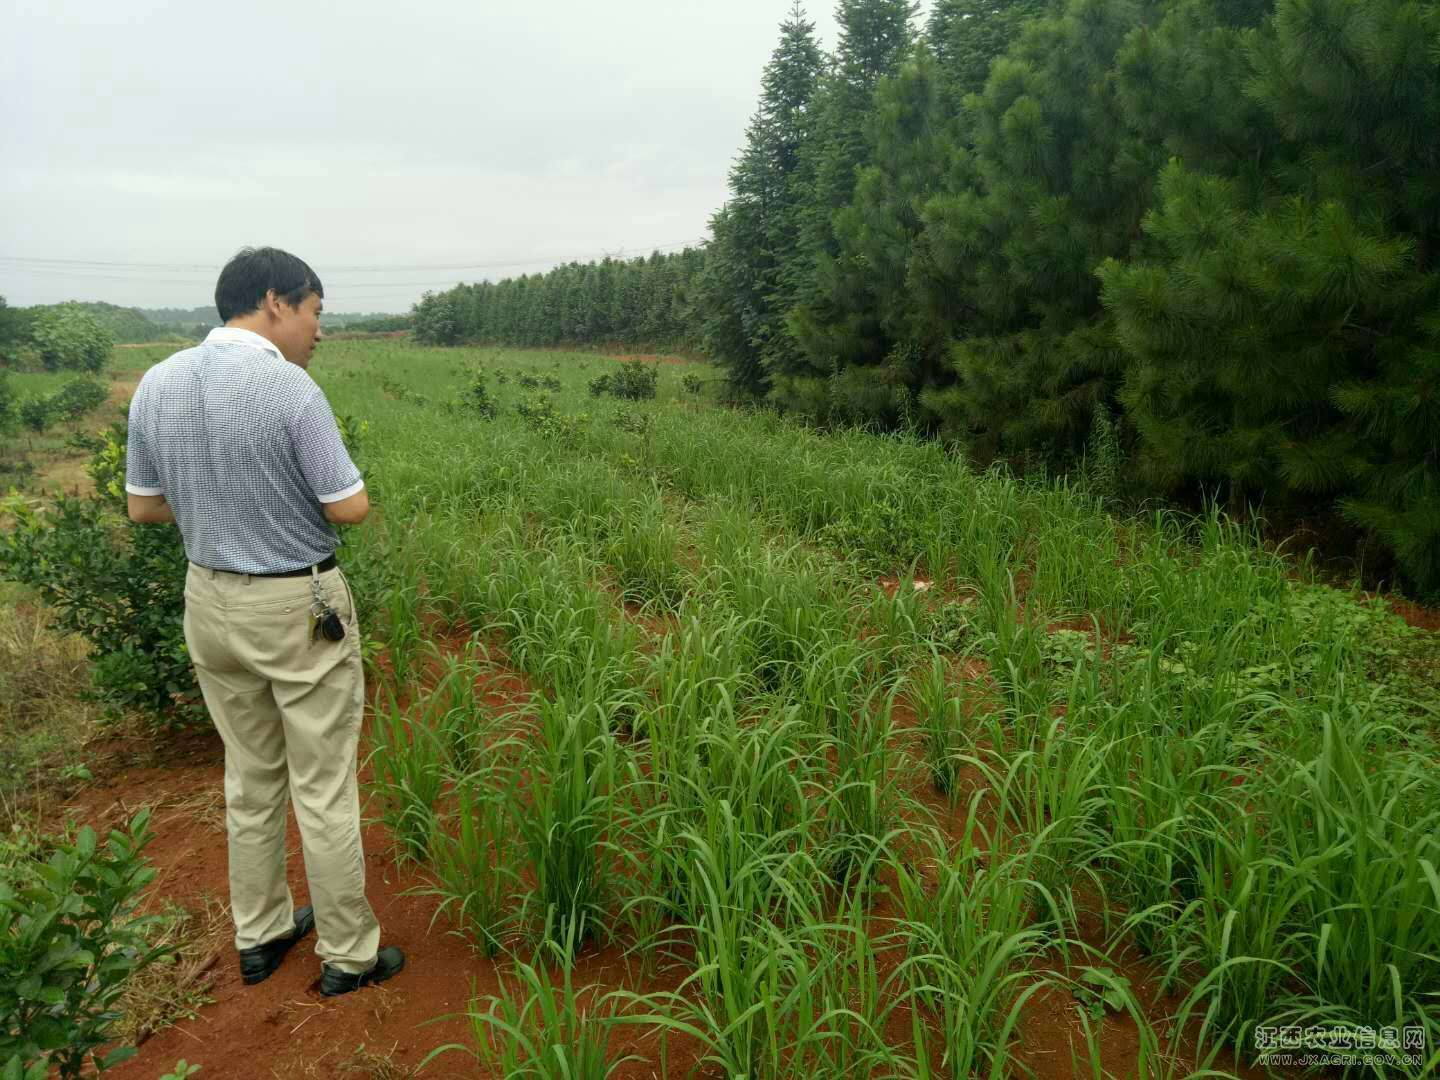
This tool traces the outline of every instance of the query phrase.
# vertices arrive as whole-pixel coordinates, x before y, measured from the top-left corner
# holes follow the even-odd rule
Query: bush
[[[102,847],[94,831],[86,826],[72,841],[0,840],[0,1075],[7,1080],[38,1080],[56,1068],[62,1078],[79,1077],[88,1064],[99,1072],[135,1055],[134,1047],[118,1047],[102,1057],[97,1052],[110,1041],[109,1028],[118,1017],[117,1004],[130,977],[166,953],[167,948],[148,946],[143,933],[155,917],[134,917],[142,889],[155,877],[141,853],[153,836],[148,827],[149,811],[142,810],[124,831],[114,830]]]
[[[589,392],[592,397],[602,397],[609,393],[611,389],[611,375],[603,373],[589,380],[588,387]]]
[[[136,709],[173,722],[199,714],[200,699],[183,637],[184,583],[187,565],[180,534],[173,525],[137,525],[124,516],[125,426],[116,424],[103,438],[89,468],[97,491],[87,498],[61,497],[53,506],[36,508],[16,496],[0,504],[15,525],[0,535],[0,576],[28,585],[54,610],[59,628],[82,635],[92,646],[94,681],[102,699],[115,709]]]
[[[33,315],[30,309],[9,307],[3,296],[0,296],[0,363],[8,363],[19,359],[19,349],[29,338]]]
[[[588,428],[590,418],[588,414],[564,414],[557,410],[553,399],[549,393],[542,392],[520,400],[515,409],[528,428],[561,443],[573,445]]]
[[[683,375],[681,382],[682,388],[687,394],[694,395],[698,395],[702,392],[704,383],[700,376],[692,371]]]
[[[656,395],[658,384],[658,366],[645,364],[639,359],[623,362],[617,372],[613,373],[610,382],[610,393],[618,398],[630,400],[654,399]]]
[[[32,394],[20,400],[16,412],[19,421],[27,429],[37,434],[43,432],[53,421],[55,414],[54,400],[51,396],[40,394]]]
[[[92,316],[77,307],[62,305],[43,310],[36,315],[31,330],[31,338],[39,353],[42,364],[49,371],[68,369],[100,372],[110,359],[114,344],[111,334]]]
[[[66,419],[73,421],[81,418],[107,401],[109,393],[107,386],[97,378],[88,375],[77,377],[67,382],[50,398],[55,411]]]
[[[461,399],[462,410],[486,420],[492,420],[498,415],[498,403],[489,391],[487,377],[484,373],[476,372]]]

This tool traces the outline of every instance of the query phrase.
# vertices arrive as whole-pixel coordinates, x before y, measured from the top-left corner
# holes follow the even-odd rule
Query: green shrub
[[[79,1077],[88,1065],[100,1072],[135,1055],[134,1047],[119,1047],[102,1056],[97,1052],[111,1040],[109,1029],[119,1015],[116,1007],[130,977],[163,955],[167,948],[148,946],[143,932],[155,918],[134,916],[141,892],[155,876],[141,853],[153,836],[148,827],[149,811],[143,809],[125,831],[113,830],[103,846],[92,829],[84,827],[73,840],[46,841],[23,838],[0,843],[0,1076],[7,1080],[37,1080],[56,1068],[62,1078]]]
[[[51,400],[54,408],[58,414],[66,419],[74,421],[79,419],[106,402],[109,392],[107,387],[101,380],[89,375],[82,375],[68,381],[53,395]]]
[[[4,297],[0,295],[0,363],[12,363],[19,359],[21,349],[30,337],[30,328],[34,317],[31,309],[10,307],[6,302]]]
[[[556,409],[554,399],[549,393],[542,392],[526,397],[517,403],[516,410],[528,428],[564,444],[573,444],[588,427],[590,418],[588,414],[563,414]]]
[[[611,389],[612,378],[610,374],[603,373],[591,379],[588,383],[588,388],[589,392],[592,397],[602,397],[609,393]]]
[[[489,390],[487,376],[482,372],[476,372],[461,400],[462,409],[485,420],[492,420],[498,415],[498,403]]]
[[[199,697],[183,636],[184,584],[187,562],[179,531],[171,525],[137,525],[124,516],[125,427],[117,424],[104,437],[89,467],[97,492],[85,498],[62,497],[49,507],[35,507],[16,497],[0,504],[15,526],[0,536],[0,576],[31,586],[53,610],[60,629],[81,634],[93,647],[93,674],[99,695],[113,708],[142,710],[152,716],[178,720],[199,712]]]
[[[31,338],[39,353],[43,366],[50,371],[68,369],[100,372],[109,360],[114,344],[112,336],[93,316],[75,307],[63,305],[41,311],[35,317],[31,332]]]
[[[51,396],[42,394],[31,394],[20,400],[16,413],[21,424],[30,431],[38,434],[48,428],[55,418],[55,402]]]
[[[623,362],[618,371],[612,375],[609,392],[616,397],[628,400],[654,399],[656,395],[658,384],[658,366],[646,364],[639,359]]]
[[[682,376],[681,385],[685,393],[692,395],[697,396],[702,392],[704,383],[700,376],[692,371]]]

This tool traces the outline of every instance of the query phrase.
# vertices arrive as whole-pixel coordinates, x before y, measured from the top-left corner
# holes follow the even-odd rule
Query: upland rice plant
[[[492,763],[503,760],[503,748],[493,745],[485,750],[490,761],[452,780],[453,801],[444,820],[430,839],[429,866],[435,885],[421,891],[441,898],[431,922],[445,914],[488,956],[497,955],[515,914],[508,903],[519,884],[513,830],[514,807],[508,799],[511,783],[503,768]]]
[[[533,748],[522,765],[516,798],[518,831],[536,886],[526,901],[527,915],[540,929],[541,939],[571,949],[591,938],[604,938],[607,932],[607,905],[611,896],[609,862],[604,843],[612,818],[618,749],[599,703],[537,698],[535,703],[537,727]]]
[[[689,964],[685,998],[649,1004],[699,1034],[716,1069],[823,1074],[842,1060],[862,1075],[867,1034],[888,1004],[842,1021],[826,1002],[845,977],[820,959],[867,949],[847,935],[868,873],[896,822],[924,816],[897,797],[912,769],[978,798],[969,827],[986,836],[984,852],[950,845],[899,865],[914,877],[898,932],[908,957],[898,989],[919,1033],[912,1049],[871,1068],[883,1075],[1019,1071],[1012,1045],[1019,1008],[1048,954],[1080,951],[1073,907],[1092,895],[1115,948],[1137,946],[1206,1038],[1201,1068],[1216,1043],[1246,1048],[1258,1023],[1421,1024],[1437,1042],[1437,919],[1433,659],[1379,606],[1310,582],[1310,569],[1263,550],[1254,531],[1218,512],[1117,517],[1084,491],[974,470],[933,442],[802,428],[766,411],[716,410],[660,395],[627,430],[596,422],[562,440],[506,409],[489,424],[430,408],[425,423],[376,424],[366,474],[386,496],[387,528],[353,539],[361,565],[386,568],[396,694],[451,667],[419,646],[437,625],[492,637],[552,707],[562,700],[590,735],[576,738],[552,715],[502,798],[466,814],[514,813],[512,868],[537,888],[523,913],[558,941],[616,919],[646,966]],[[473,734],[491,721],[464,699],[458,667],[423,725],[437,733],[433,750],[394,730],[382,704],[376,734],[419,762],[406,799],[440,819],[431,858],[448,858],[457,898],[494,889],[455,874],[466,844],[451,818],[469,772],[489,761]],[[395,347],[411,389],[439,402],[458,390],[454,354]],[[339,407],[413,419],[421,406],[381,399],[357,380],[335,386]],[[588,376],[566,360],[550,393],[555,416],[580,414]],[[964,662],[984,703],[964,718],[936,666]],[[906,753],[893,703],[905,692],[916,711],[923,761]],[[495,354],[486,364],[519,373],[536,366],[526,355]]]
[[[422,714],[417,716],[408,715],[392,692],[387,692],[385,700],[377,704],[371,729],[371,751],[367,760],[373,767],[373,783],[382,800],[382,818],[392,831],[398,843],[400,857],[423,861],[427,856],[436,827],[436,805],[444,786],[448,759],[443,739]]]
[[[645,1060],[634,1054],[612,1058],[609,1048],[610,1034],[615,1026],[619,999],[592,988],[575,988],[573,980],[573,956],[580,943],[572,936],[580,927],[571,923],[565,941],[546,941],[532,962],[516,962],[513,981],[502,980],[502,992],[483,1002],[473,999],[468,1015],[472,1027],[473,1045],[447,1044],[432,1051],[422,1062],[422,1069],[443,1054],[458,1051],[472,1055],[480,1065],[506,1078],[527,1078],[531,1080],[604,1080],[628,1063]],[[551,963],[559,967],[559,983],[550,972]]]
[[[1059,932],[1060,916],[1050,897],[1028,873],[1037,853],[1034,848],[1006,856],[984,851],[974,841],[983,834],[978,817],[979,793],[971,800],[958,844],[952,848],[936,833],[923,838],[921,862],[896,860],[895,867],[903,916],[897,931],[906,946],[906,956],[896,973],[905,980],[907,997],[916,1009],[938,1018],[943,1048],[938,1070],[945,1076],[1005,1075],[1012,1060],[1013,1044],[1024,1003],[1045,984],[1027,969]]]
[[[729,1076],[839,1078],[856,1075],[913,1075],[903,1052],[886,1044],[882,1034],[892,998],[879,972],[875,943],[858,904],[843,905],[838,920],[825,918],[824,869],[803,851],[754,851],[731,863],[708,840],[690,833],[679,840],[691,848],[695,920],[677,930],[693,952],[693,970],[677,992],[623,996],[637,1008],[624,1021],[652,1025],[695,1037],[707,1051],[705,1061]],[[855,896],[866,895],[875,865],[872,859],[857,870]],[[719,835],[734,842],[731,829]]]
[[[952,684],[953,678],[945,661],[936,654],[925,670],[913,680],[910,698],[924,742],[924,756],[933,786],[937,792],[949,795],[954,793],[961,755],[969,743],[963,698]]]

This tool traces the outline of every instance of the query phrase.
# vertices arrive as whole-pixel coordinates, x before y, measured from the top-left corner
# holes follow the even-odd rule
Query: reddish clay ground
[[[460,1016],[473,999],[498,992],[500,967],[474,951],[437,912],[437,900],[409,892],[426,886],[422,876],[392,863],[388,830],[374,823],[365,830],[369,896],[383,927],[384,942],[405,948],[410,966],[388,984],[336,999],[322,999],[317,990],[319,967],[311,937],[293,949],[282,968],[262,985],[244,987],[227,935],[204,971],[213,1000],[195,1020],[181,1022],[144,1040],[137,1058],[113,1071],[116,1080],[155,1080],[182,1059],[203,1065],[202,1080],[267,1080],[271,1078],[369,1077],[378,1080],[401,1079],[435,1047],[452,1042],[474,1045],[470,1024]],[[157,837],[146,852],[158,871],[151,893],[196,911],[208,896],[224,898],[228,890],[222,810],[223,751],[214,731],[200,730],[177,736],[157,736],[151,746],[120,738],[94,747],[98,779],[79,793],[65,809],[74,819],[104,828],[121,823],[143,804],[157,807],[152,824]],[[1072,1077],[1070,1045],[1083,1049],[1074,1001],[1061,989],[1044,989],[1024,1009],[1019,1042],[1020,1055],[1042,1080]],[[618,948],[582,955],[574,984],[647,990],[675,988],[675,978],[646,983],[629,971]],[[1110,1015],[1102,1026],[1103,1058],[1114,1075],[1127,1075],[1133,1066],[1139,1038],[1132,1020]],[[618,1075],[632,1080],[659,1076],[657,1037],[629,1026],[612,1050],[645,1056],[651,1063],[627,1065]],[[1112,965],[1161,1016],[1176,1004],[1155,994],[1153,972],[1129,955],[1111,958]],[[471,1056],[454,1051],[427,1067],[423,1076],[481,1076]],[[931,791],[916,769],[917,790],[945,832],[958,833],[962,820]],[[668,1076],[707,1075],[689,1072],[699,1054],[693,1041],[671,1039]],[[307,895],[294,818],[290,818],[290,886],[300,904]],[[504,675],[489,688],[496,700],[523,692],[523,680]],[[908,1044],[908,1016],[900,1015],[890,1036]],[[382,1059],[365,1066],[358,1047]],[[887,970],[897,958],[884,957]]]
[[[213,1000],[198,1015],[143,1040],[137,1058],[113,1071],[116,1080],[155,1080],[182,1058],[203,1067],[202,1080],[340,1077],[403,1080],[432,1049],[448,1043],[475,1044],[471,1023],[462,1015],[473,1000],[500,992],[504,966],[476,952],[439,911],[438,899],[422,895],[427,882],[413,867],[395,867],[388,830],[378,822],[365,828],[368,894],[381,922],[384,942],[405,948],[410,965],[387,984],[335,999],[320,997],[313,935],[293,949],[280,970],[260,986],[244,987],[227,931],[211,958],[196,967]],[[151,898],[171,900],[192,911],[204,909],[207,896],[224,900],[228,892],[223,810],[223,747],[211,728],[170,735],[102,740],[88,747],[96,779],[65,806],[66,817],[104,829],[123,823],[144,804],[155,808],[148,856],[158,871]],[[1071,1047],[1084,1054],[1082,1028],[1073,997],[1057,986],[1035,992],[1022,1012],[1017,1053],[1040,1080],[1073,1077]],[[943,832],[956,839],[964,829],[964,808],[981,775],[969,768],[959,779],[964,794],[953,803],[935,794],[919,758],[913,712],[902,702],[896,713],[896,749],[912,763],[902,782]],[[678,973],[646,981],[627,965],[620,947],[582,953],[574,974],[574,985],[647,991],[676,989]],[[499,642],[487,642],[489,662],[476,684],[477,696],[497,712],[528,698],[530,681],[509,668]],[[1127,979],[1160,1028],[1179,1001],[1160,997],[1155,970],[1127,949],[1103,962]],[[1102,1059],[1112,1076],[1132,1073],[1140,1035],[1130,1017],[1111,1014],[1100,1024]],[[636,1054],[649,1061],[625,1065],[616,1075],[631,1080],[660,1076],[658,1037],[645,1029],[626,1026],[612,1042],[612,1055]],[[439,649],[421,661],[417,689],[432,687],[442,668],[439,657],[462,654],[473,641],[466,629],[427,624],[428,637]],[[668,1076],[708,1076],[693,1069],[700,1052],[694,1040],[672,1037],[668,1047]],[[453,1051],[429,1066],[423,1076],[480,1076],[472,1057]],[[289,821],[290,885],[299,905],[307,898],[297,827]],[[902,1009],[893,1018],[886,1035],[905,1046],[911,1037],[909,1013]],[[984,665],[956,670],[956,677],[978,689],[987,681]],[[1101,949],[1104,937],[1097,920],[1081,929],[1086,944]],[[901,958],[888,948],[879,955],[882,978]],[[888,900],[873,913],[878,925],[897,914]],[[981,812],[985,828],[995,828],[992,807]],[[985,693],[979,689],[974,705],[983,709]]]
[[[106,1074],[121,1080],[154,1080],[181,1059],[203,1065],[202,1080],[248,1080],[301,1077],[400,1077],[409,1073],[357,1067],[356,1050],[361,1046],[399,1066],[414,1066],[435,1047],[452,1042],[472,1044],[471,1026],[464,1018],[438,1019],[464,1012],[475,994],[481,997],[500,991],[497,964],[476,953],[437,913],[435,898],[406,894],[426,885],[421,875],[394,867],[386,828],[373,824],[365,829],[368,893],[383,929],[383,940],[407,951],[408,969],[386,984],[330,1000],[318,994],[319,965],[312,935],[292,950],[281,969],[264,983],[247,988],[241,981],[233,948],[226,940],[208,974],[213,1002],[202,1009],[198,1020],[181,1022],[144,1041],[136,1058]],[[217,813],[169,813],[166,806],[207,793],[223,790],[223,749],[214,731],[183,735],[152,765],[119,768],[79,793],[66,809],[78,822],[103,827],[118,825],[144,804],[158,805],[152,824],[156,837],[146,852],[158,872],[151,892],[195,910],[207,895],[226,897],[227,861],[223,821]],[[628,975],[618,949],[585,954],[576,968],[575,985],[641,986]],[[298,830],[290,816],[290,885],[298,905],[307,901]],[[424,1076],[479,1076],[468,1055],[451,1053],[426,1069]],[[615,1049],[657,1057],[656,1040],[632,1028],[631,1042]],[[671,1063],[694,1061],[694,1050],[672,1039]],[[637,1067],[618,1074],[626,1078],[651,1077],[654,1069]],[[107,749],[119,755],[135,748],[117,742]]]
[[[1389,597],[1388,604],[1393,612],[1411,626],[1426,630],[1440,632],[1440,608],[1422,606],[1412,601],[1397,597]]]

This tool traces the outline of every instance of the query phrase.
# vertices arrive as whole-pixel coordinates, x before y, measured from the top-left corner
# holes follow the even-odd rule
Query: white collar
[[[244,344],[270,353],[278,359],[284,360],[284,356],[275,344],[263,336],[250,330],[236,327],[223,326],[211,329],[205,340],[206,344],[219,343]]]

